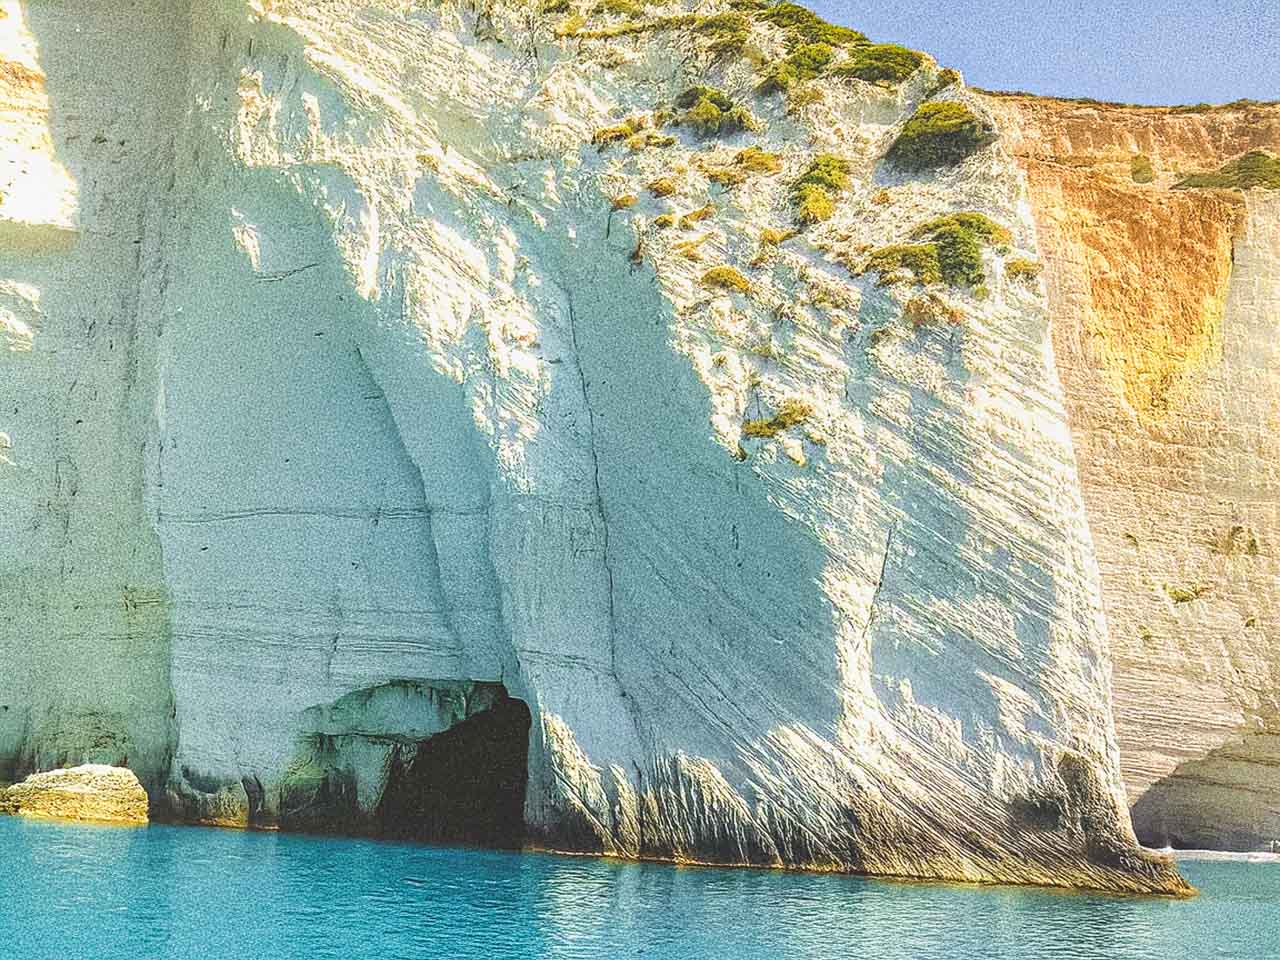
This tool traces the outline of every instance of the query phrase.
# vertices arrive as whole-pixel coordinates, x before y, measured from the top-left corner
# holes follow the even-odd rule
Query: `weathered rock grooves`
[[[530,3],[266,2],[6,3],[0,29],[0,147],[23,160],[0,186],[0,320],[11,351],[0,357],[0,661],[0,777],[92,760],[134,768],[161,815],[194,822],[478,840],[620,856],[1181,894],[1189,890],[1171,862],[1137,846],[1124,792],[1172,773],[1168,739],[1143,713],[1170,688],[1120,639],[1114,725],[1111,638],[1135,621],[1104,498],[1086,389],[1125,405],[1123,431],[1150,436],[1263,331],[1272,304],[1276,207],[1271,197],[1167,191],[1171,160],[1148,150],[1163,179],[1148,196],[1039,157],[1055,118],[966,90],[928,59],[897,87],[836,78],[766,94],[751,56],[727,55],[685,20],[624,29],[606,17],[575,31]],[[912,242],[920,225],[963,211],[990,218],[991,237],[948,236],[986,283],[928,286],[864,271],[872,250]],[[961,104],[986,131],[963,163],[907,173],[882,160],[910,116],[926,101]],[[1239,590],[1261,590],[1274,573],[1275,435],[1259,427],[1259,453],[1237,484],[1242,526],[1261,537]],[[1176,239],[1187,282],[1162,281],[1155,307],[1097,268],[1113,239],[1147,271],[1164,262],[1142,223]],[[732,134],[657,115],[694,84],[715,85],[740,108]],[[831,213],[795,235],[797,183],[824,153]],[[1226,421],[1253,429],[1275,405],[1264,363]],[[1259,717],[1277,689],[1261,667],[1225,698]],[[767,61],[785,54],[786,31],[756,17],[743,42]],[[519,823],[499,803],[518,764],[526,764]],[[1234,713],[1190,746],[1198,758],[1239,727]],[[1018,278],[1012,263],[1044,259],[1046,285]],[[1103,343],[1095,356],[1072,340],[1081,324]],[[1274,610],[1258,604],[1259,638],[1272,637]],[[1192,625],[1186,644],[1208,643],[1212,627]],[[446,790],[423,764],[451,772]]]

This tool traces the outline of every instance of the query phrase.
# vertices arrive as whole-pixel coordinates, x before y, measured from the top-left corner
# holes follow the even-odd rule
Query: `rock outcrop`
[[[130,770],[102,765],[83,765],[72,769],[61,769],[34,774],[23,781],[0,791],[0,813],[41,819],[128,824],[148,824],[148,797],[137,777]]]
[[[1082,425],[1061,382],[1055,251],[1092,240],[1087,223],[1052,234],[1005,104],[989,102],[925,56],[870,44],[787,5],[627,5],[241,1],[48,4],[3,3],[0,142],[14,160],[0,183],[0,315],[10,350],[0,360],[0,660],[0,776],[89,759],[129,765],[166,816],[214,823],[387,832],[691,861],[790,865],[925,878],[1065,884],[1149,892],[1186,891],[1172,864],[1139,849],[1130,824],[1112,709],[1112,670],[1089,487],[1076,471]],[[1176,361],[1131,321],[1125,283],[1087,283],[1102,315],[1121,313],[1102,374],[1128,402],[1158,407],[1164,373],[1211,370],[1235,308],[1218,287],[1254,200],[1183,193],[1152,204],[1153,223],[1179,238],[1207,313],[1185,331],[1169,284],[1159,328],[1182,351]],[[1125,201],[1086,183],[1062,204]],[[1129,370],[1135,353],[1161,357],[1156,379]],[[1130,229],[1127,249],[1146,265],[1143,237]],[[1252,233],[1259,265],[1275,236]],[[503,805],[523,795],[519,824]]]

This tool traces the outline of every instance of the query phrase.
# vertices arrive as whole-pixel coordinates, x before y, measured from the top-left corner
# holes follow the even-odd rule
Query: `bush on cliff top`
[[[976,115],[964,104],[953,101],[923,103],[908,121],[886,155],[886,159],[900,168],[916,171],[957,164],[996,140],[995,129]]]
[[[788,49],[794,50],[807,44],[826,44],[832,47],[867,43],[867,38],[862,33],[843,26],[833,25],[808,9],[795,3],[781,2],[755,14],[758,19],[784,29]]]
[[[923,61],[923,54],[895,44],[876,44],[855,49],[848,61],[833,68],[831,74],[837,77],[856,79],[876,83],[899,84],[914,74]]]
[[[1280,189],[1280,159],[1260,150],[1253,150],[1228,163],[1214,173],[1194,174],[1185,178],[1175,185],[1175,189],[1196,188],[1215,188],[1248,190],[1253,188]]]

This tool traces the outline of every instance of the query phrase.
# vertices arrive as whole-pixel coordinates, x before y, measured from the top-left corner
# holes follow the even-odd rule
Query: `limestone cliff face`
[[[1276,190],[1171,190],[1186,172],[1213,171],[1252,149],[1280,153],[1280,105],[1243,104],[1203,111],[1133,108],[1001,96],[989,102],[1005,119],[1008,142],[1025,170],[1045,266],[1057,366],[1065,391],[1086,508],[1099,563],[1114,664],[1115,713],[1124,774],[1138,836],[1152,844],[1253,850],[1280,836],[1280,793],[1275,774],[1280,715],[1280,197]]]
[[[981,142],[963,162],[907,173],[883,157],[922,102],[961,104],[983,125],[1000,113],[925,60],[898,85],[828,77],[778,93],[760,89],[762,65],[786,54],[798,28],[747,3],[727,41],[715,8],[651,7],[640,21],[571,4],[336,2],[5,3],[7,151],[1,291],[10,352],[4,356],[0,655],[0,760],[12,775],[85,758],[130,765],[171,817],[303,828],[335,823],[439,838],[465,834],[469,808],[509,824],[500,804],[522,796],[522,830],[502,842],[681,860],[792,865],[919,877],[1058,883],[1165,892],[1185,889],[1171,865],[1138,850],[1130,824],[1111,710],[1111,665],[1098,571],[1051,334],[1051,296],[1010,267],[1042,256],[1027,178],[1006,144]],[[956,211],[990,217],[991,241],[973,245],[981,282],[919,284],[868,263]],[[1190,240],[1208,291],[1228,235],[1209,227]],[[715,86],[736,105],[714,137],[707,128],[697,85]],[[812,225],[796,222],[804,177],[828,177]]]

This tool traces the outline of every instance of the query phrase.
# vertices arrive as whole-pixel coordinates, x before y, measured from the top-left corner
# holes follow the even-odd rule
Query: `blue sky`
[[[992,89],[1022,89],[1037,93],[1158,104],[1230,101],[1237,98],[1280,99],[1280,0],[1217,0],[1213,3],[1123,0],[1108,3],[1068,0],[798,0],[832,21],[852,26],[875,40],[896,42],[932,53],[942,65],[960,69],[969,84]]]

